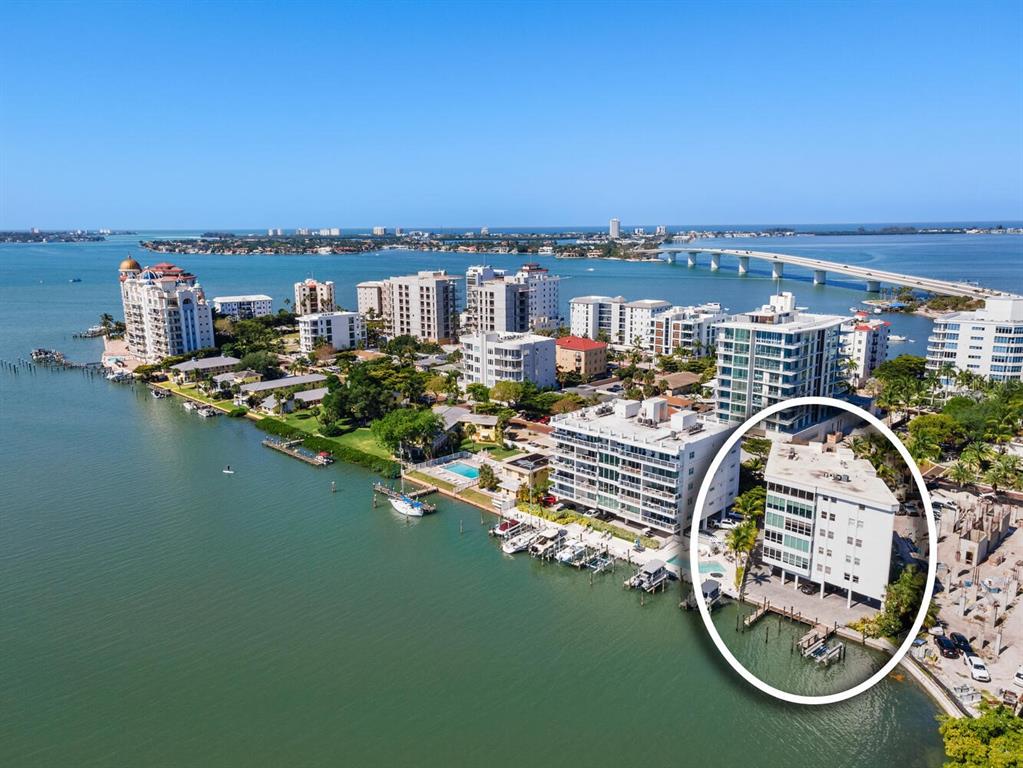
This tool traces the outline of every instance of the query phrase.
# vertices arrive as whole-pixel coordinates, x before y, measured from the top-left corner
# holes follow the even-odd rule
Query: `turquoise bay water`
[[[851,703],[810,709],[781,705],[753,691],[718,658],[697,615],[678,611],[670,592],[645,603],[621,588],[622,571],[590,581],[575,570],[502,555],[473,508],[439,499],[439,512],[412,524],[370,499],[371,473],[344,464],[317,469],[263,448],[252,425],[224,418],[203,420],[185,412],[176,400],[156,401],[142,389],[66,372],[0,372],[0,760],[3,766],[508,765],[564,763],[787,766],[809,762],[861,766],[935,766],[941,762],[934,707],[910,682],[890,679]],[[124,239],[89,245],[0,246],[0,360],[24,359],[35,346],[56,347],[83,361],[99,359],[99,341],[70,339],[105,311],[120,315],[115,266],[126,253],[155,262]],[[293,282],[311,273],[338,283],[342,301],[353,305],[356,281],[440,265],[459,272],[476,257],[402,252],[338,257],[188,257],[175,260],[197,272],[209,293],[266,292],[282,300]],[[566,278],[564,296],[607,292],[691,302],[717,299],[738,310],[764,301],[773,281],[663,265],[546,261]],[[835,245],[844,260],[870,259],[889,268],[947,277],[963,257],[980,283],[1020,288],[1018,241],[1002,238],[923,240]],[[859,290],[785,280],[814,309],[845,308],[863,298]],[[517,266],[518,257],[500,257],[499,266]]]

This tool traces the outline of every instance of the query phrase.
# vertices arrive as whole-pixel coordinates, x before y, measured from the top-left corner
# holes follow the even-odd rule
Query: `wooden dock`
[[[769,603],[765,602],[764,604],[756,608],[754,612],[746,616],[743,620],[743,626],[746,628],[750,627],[758,621],[770,611]]]
[[[821,643],[826,641],[835,631],[835,627],[822,624],[816,624],[807,632],[803,636],[797,643],[798,648],[805,656],[808,651]]]
[[[374,506],[376,499],[376,494],[380,494],[390,499],[401,499],[403,496],[411,499],[418,500],[422,497],[429,495],[438,491],[437,487],[428,486],[415,490],[404,493],[389,487],[380,482],[376,482],[373,486],[374,496]],[[436,512],[435,505],[425,502],[421,502],[423,507],[424,512]]]
[[[302,440],[283,441],[267,438],[262,441],[263,445],[305,462],[314,466],[326,466],[333,462],[333,459],[314,453],[306,449],[301,448]]]

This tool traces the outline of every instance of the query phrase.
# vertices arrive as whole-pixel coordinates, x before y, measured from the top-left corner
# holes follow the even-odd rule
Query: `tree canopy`
[[[980,716],[976,718],[965,717],[961,718],[941,717],[940,732],[943,738],[946,757],[945,768],[1023,768],[1023,719],[1014,716],[1008,708],[1003,706],[992,707],[984,705]]]

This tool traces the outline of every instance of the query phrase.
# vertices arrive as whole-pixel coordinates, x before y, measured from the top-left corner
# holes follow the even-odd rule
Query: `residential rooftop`
[[[878,476],[873,466],[865,459],[856,458],[851,449],[844,445],[816,442],[803,445],[792,443],[774,442],[772,446],[765,469],[765,479],[847,499],[860,499],[873,505],[895,509],[900,505],[894,494]]]
[[[282,388],[317,383],[326,380],[327,377],[321,374],[305,374],[301,375],[266,381],[256,382],[241,385],[240,392],[248,394]]]
[[[664,452],[677,453],[691,443],[701,440],[709,434],[716,434],[733,430],[736,426],[701,419],[694,410],[673,410],[665,398],[655,397],[641,401],[622,399],[551,418],[550,425],[555,428],[568,428],[653,447]]]
[[[570,335],[556,339],[556,343],[559,348],[575,351],[593,351],[607,348],[606,342],[595,341],[588,338]]]
[[[227,356],[215,356],[191,360],[171,366],[172,370],[184,373],[186,372],[206,370],[220,367],[237,365],[240,361],[238,358]]]

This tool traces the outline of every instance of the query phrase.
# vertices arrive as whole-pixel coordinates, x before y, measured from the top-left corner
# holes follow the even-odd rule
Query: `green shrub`
[[[234,408],[228,412],[228,416],[231,417],[236,418],[245,416],[248,412],[248,408],[244,406],[240,406]]]

